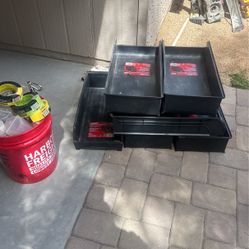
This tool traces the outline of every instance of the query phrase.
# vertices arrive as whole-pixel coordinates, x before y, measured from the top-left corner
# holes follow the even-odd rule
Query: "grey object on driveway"
[[[88,151],[84,150],[76,151],[73,145],[72,138],[72,133],[74,116],[79,94],[82,87],[81,75],[91,67],[80,64],[61,61],[40,57],[4,51],[0,51],[0,80],[14,80],[18,82],[24,83],[29,80],[41,83],[44,89],[41,93],[49,100],[52,109],[53,119],[53,129],[56,143],[59,154],[59,160],[57,168],[53,174],[46,179],[38,183],[29,185],[22,185],[14,182],[7,177],[0,167],[0,201],[1,205],[0,214],[0,239],[1,243],[0,248],[9,249],[63,249],[70,234],[78,214],[82,206],[103,155],[102,151]]]

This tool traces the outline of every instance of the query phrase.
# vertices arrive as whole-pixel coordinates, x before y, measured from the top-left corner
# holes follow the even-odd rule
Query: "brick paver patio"
[[[225,154],[220,153],[175,152],[170,150],[152,149],[125,149],[121,152],[112,151],[106,153],[97,173],[96,177],[67,244],[67,249],[111,249],[115,248],[126,249],[240,249],[249,248],[249,219],[248,215],[249,205],[248,153],[249,149],[249,96],[248,91],[225,87],[226,97],[222,104],[223,108],[233,134],[233,138],[229,143]]]

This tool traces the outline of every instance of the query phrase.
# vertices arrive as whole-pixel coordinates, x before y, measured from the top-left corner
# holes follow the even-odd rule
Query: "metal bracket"
[[[244,29],[244,26],[242,20],[242,16],[240,10],[239,4],[237,0],[226,0],[230,15],[232,26],[232,31],[234,32],[238,32]]]
[[[42,85],[39,84],[31,81],[28,81],[27,84],[31,92],[37,93],[37,92],[42,90],[43,89]]]

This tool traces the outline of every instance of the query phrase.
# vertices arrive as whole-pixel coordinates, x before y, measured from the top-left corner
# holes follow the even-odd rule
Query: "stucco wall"
[[[109,61],[111,57],[112,47],[116,40],[119,44],[139,45],[153,45],[156,39],[157,34],[164,17],[167,12],[172,1],[168,0],[21,0],[0,0],[0,48],[10,49],[64,59],[93,63],[97,60]]]
[[[60,54],[63,57],[70,56],[74,58],[90,58],[102,60],[109,60],[111,56],[112,47],[116,39],[118,43],[135,45],[138,44],[145,44],[146,36],[148,0],[48,0],[0,0],[0,47],[9,49],[22,50],[29,52],[50,55]]]

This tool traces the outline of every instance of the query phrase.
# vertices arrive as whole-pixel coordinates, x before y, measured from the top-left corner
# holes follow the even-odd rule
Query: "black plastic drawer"
[[[162,98],[163,98],[162,79],[162,47],[131,46],[121,45],[115,45],[107,81],[107,87],[105,92],[106,98],[106,111],[112,113],[134,114],[149,115],[160,115]]]
[[[76,114],[75,119],[73,131],[73,142],[76,149],[113,150],[122,150],[123,145],[121,141],[120,136],[115,136],[113,133],[113,128],[112,121],[109,115],[105,111],[105,101],[104,94],[106,81],[107,77],[107,73],[101,72],[88,72],[87,76],[84,83],[80,97]]]
[[[197,135],[216,135],[221,136],[225,134],[226,130],[224,120],[220,116],[219,111],[216,116],[200,115],[182,116],[178,115],[174,116],[168,116],[164,115],[159,117],[145,116],[130,116],[112,115],[113,120],[114,132],[116,134],[139,134],[172,135],[172,136],[188,134]]]
[[[162,107],[162,113],[184,113],[207,114],[215,115],[219,106],[220,106],[221,101],[225,96],[211,47],[209,42],[207,47],[164,47],[162,44],[164,71],[163,69],[164,81],[164,94],[165,96]]]

